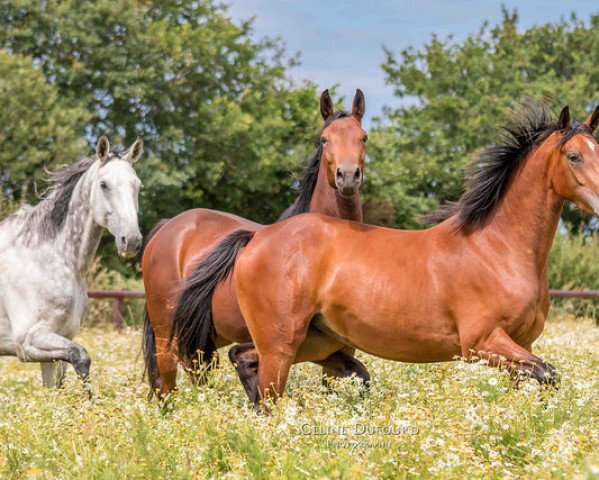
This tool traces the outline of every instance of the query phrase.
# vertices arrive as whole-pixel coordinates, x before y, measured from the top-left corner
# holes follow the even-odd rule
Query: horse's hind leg
[[[318,362],[323,368],[323,384],[329,388],[329,378],[345,378],[350,376],[354,373],[361,378],[364,373],[370,380],[370,377],[364,366],[358,361],[352,362],[348,357],[354,359],[355,351],[355,347],[347,346],[342,349],[342,355],[338,356],[335,354],[331,355],[331,359],[330,362]]]
[[[41,364],[42,378],[44,386],[49,387],[61,388],[65,373],[65,363],[62,361],[55,361],[53,362],[42,362]]]
[[[364,387],[368,390],[370,386],[371,377],[364,365],[351,354],[347,353],[345,348],[332,354],[324,360],[315,362],[323,367],[323,371],[325,375],[323,379],[323,384],[330,390],[329,377],[338,378],[344,378],[351,377],[353,374],[363,382]]]
[[[157,380],[157,387],[161,396],[166,396],[174,390],[176,386],[178,363],[178,359],[170,347],[169,340],[166,336],[161,338],[156,338],[157,365],[159,373],[159,377]]]
[[[229,356],[230,360],[234,363],[250,400],[258,407],[261,400],[268,399],[275,401],[283,394],[289,373],[298,349],[306,335],[299,334],[292,341],[277,345],[264,344],[264,348],[260,351],[251,343],[243,344],[233,348]]]
[[[299,363],[309,361],[317,364],[323,367],[324,376],[323,383],[328,390],[331,391],[330,378],[346,378],[355,374],[357,378],[361,379],[365,387],[369,389],[370,381],[370,376],[364,365],[354,357],[355,348],[343,344],[311,325],[305,339],[298,350],[294,363]]]

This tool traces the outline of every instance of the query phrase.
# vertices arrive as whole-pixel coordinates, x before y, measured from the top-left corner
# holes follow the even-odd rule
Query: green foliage
[[[146,155],[138,167],[146,187],[141,203],[142,221],[146,230],[160,217],[173,215],[185,209],[199,206],[227,210],[259,220],[272,220],[289,204],[292,196],[289,187],[293,180],[290,174],[306,156],[305,150],[317,124],[316,92],[312,85],[294,86],[285,74],[295,60],[285,57],[280,41],[257,41],[250,39],[251,23],[234,24],[221,4],[211,0],[154,2],[147,0],[100,0],[92,3],[73,0],[8,0],[0,4],[0,46],[33,58],[66,103],[82,107],[94,115],[86,125],[86,134],[91,144],[102,133],[108,133],[113,143],[128,145],[140,134],[146,141]]]
[[[405,227],[415,227],[415,217],[434,208],[443,200],[459,198],[463,182],[463,167],[486,145],[498,140],[498,126],[504,122],[506,110],[516,106],[523,96],[552,99],[557,109],[569,103],[576,118],[585,118],[596,104],[599,79],[599,15],[592,16],[587,24],[574,18],[531,28],[523,32],[517,30],[517,14],[504,10],[503,22],[493,27],[485,23],[479,32],[460,42],[439,39],[435,35],[420,51],[409,47],[398,55],[388,50],[386,62],[382,65],[387,81],[394,89],[395,95],[404,100],[403,106],[386,112],[387,119],[373,130],[369,147],[376,173],[369,176],[368,193],[376,200],[395,199],[395,224]]]
[[[566,235],[556,234],[549,260],[549,284],[552,288],[569,289],[599,289],[599,239],[595,236],[573,235]]]
[[[0,197],[28,198],[25,186],[30,184],[29,193],[33,192],[33,181],[44,177],[43,166],[55,166],[77,160],[81,154],[83,145],[81,139],[84,123],[88,117],[87,113],[80,107],[69,108],[62,100],[56,86],[48,84],[39,68],[34,68],[31,58],[19,55],[12,55],[0,49],[0,130]]]
[[[599,238],[595,236],[587,236],[580,234],[562,235],[558,233],[555,238],[548,262],[548,271],[549,287],[559,289],[599,289]],[[599,302],[592,300],[570,299],[557,299],[552,302],[558,309],[559,314],[566,312],[581,316],[589,316],[599,318]]]
[[[18,203],[11,197],[6,197],[0,193],[0,221],[8,216],[18,209]]]

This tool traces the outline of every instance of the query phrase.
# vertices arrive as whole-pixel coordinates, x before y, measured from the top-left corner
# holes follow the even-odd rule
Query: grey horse
[[[47,386],[61,386],[65,371],[65,362],[71,363],[79,376],[85,381],[88,377],[91,361],[86,349],[71,340],[80,329],[82,318],[89,306],[85,281],[105,227],[114,236],[119,254],[123,256],[134,255],[140,248],[142,241],[137,219],[138,207],[138,195],[141,183],[132,166],[143,153],[143,143],[140,138],[124,153],[111,153],[108,139],[103,135],[98,141],[95,155],[49,173],[51,184],[43,200],[35,206],[25,206],[0,223],[0,355],[17,356],[22,362],[41,362],[43,384]]]

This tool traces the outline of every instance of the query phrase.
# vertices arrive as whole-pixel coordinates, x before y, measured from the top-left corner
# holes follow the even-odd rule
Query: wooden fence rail
[[[89,290],[87,295],[91,298],[100,299],[112,299],[112,321],[117,330],[121,330],[124,326],[123,317],[123,301],[127,299],[144,299],[146,294],[142,291],[114,290]],[[554,298],[568,298],[591,299],[599,300],[599,290],[564,290],[550,289],[550,295]]]
[[[549,291],[551,296],[554,298],[570,298],[593,299],[599,299],[599,290],[564,290],[550,289]]]
[[[90,298],[101,299],[112,299],[112,321],[116,329],[121,331],[124,326],[123,315],[123,301],[127,299],[145,299],[145,292],[141,291],[115,290],[88,290],[88,295]]]

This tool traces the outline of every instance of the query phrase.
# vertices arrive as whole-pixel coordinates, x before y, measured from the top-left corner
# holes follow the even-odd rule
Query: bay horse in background
[[[226,274],[227,256],[217,258],[207,279],[204,274],[198,275],[196,269],[200,263],[230,233],[240,229],[250,232],[258,231],[265,226],[228,213],[206,209],[191,209],[157,225],[149,236],[142,258],[142,267],[146,296],[146,310],[143,345],[146,370],[151,389],[150,396],[158,390],[163,396],[175,389],[177,369],[179,362],[192,374],[192,380],[200,380],[192,373],[198,369],[193,360],[209,365],[216,349],[234,342],[243,344],[252,341],[238,306],[234,284]],[[279,220],[309,211],[359,222],[363,220],[359,191],[363,181],[366,135],[361,125],[365,105],[363,93],[358,89],[353,100],[352,112],[336,111],[329,93],[326,89],[320,97],[320,112],[324,121],[317,148],[301,179],[299,196],[292,206],[287,209]],[[366,381],[370,378],[363,365],[353,357],[354,349],[341,345],[338,352],[319,360],[327,376],[347,376],[355,373]],[[241,248],[244,238],[230,238],[225,250]]]
[[[502,143],[489,147],[472,166],[463,196],[456,202],[431,218],[442,223],[426,230],[407,231],[371,226],[315,214],[304,214],[253,232],[243,233],[247,245],[238,255],[234,273],[238,302],[256,347],[243,353],[259,358],[258,373],[238,370],[251,401],[257,404],[264,398],[282,396],[292,363],[319,360],[348,344],[376,356],[403,362],[445,362],[460,356],[468,361],[484,357],[491,366],[506,368],[514,377],[530,377],[547,386],[556,384],[556,368],[531,353],[532,345],[543,330],[550,303],[547,280],[548,257],[565,200],[570,200],[586,213],[599,214],[599,146],[592,135],[599,123],[599,106],[584,123],[572,121],[566,106],[555,123],[544,105],[528,100],[513,116]],[[313,343],[312,336],[326,337],[328,342]]]
[[[97,143],[96,154],[50,173],[51,185],[43,200],[35,206],[25,206],[0,223],[0,345],[0,355],[17,356],[22,362],[40,362],[44,386],[60,386],[65,373],[64,362],[71,363],[79,377],[85,381],[88,377],[91,360],[85,348],[71,340],[79,330],[88,305],[86,279],[105,227],[114,236],[118,252],[122,256],[133,256],[141,246],[142,239],[138,224],[138,195],[141,183],[132,166],[143,153],[143,143],[140,138],[124,153],[111,152],[108,138],[102,136]]]

